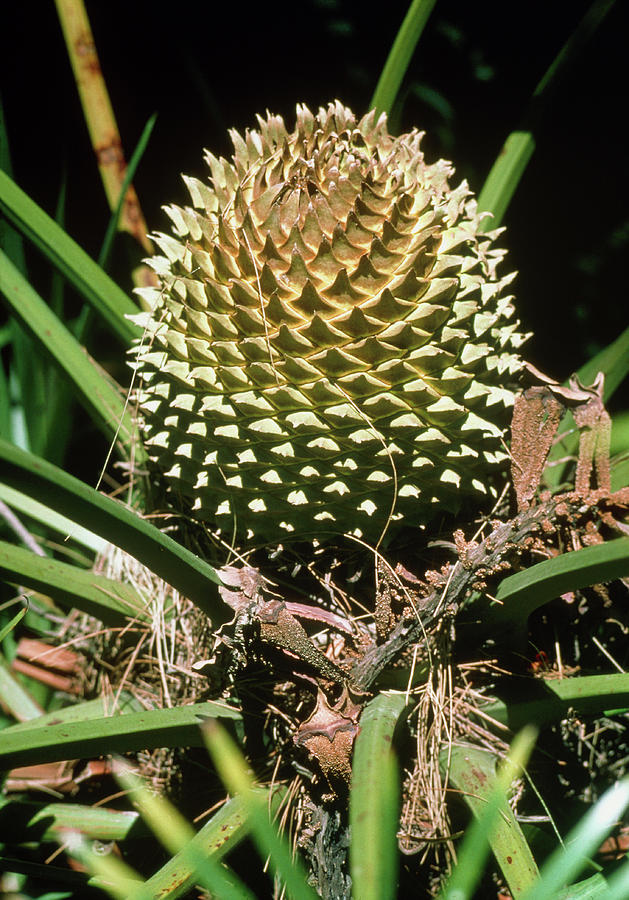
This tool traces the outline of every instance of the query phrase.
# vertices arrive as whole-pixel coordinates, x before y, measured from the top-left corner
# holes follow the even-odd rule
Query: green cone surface
[[[186,177],[192,208],[167,207],[174,233],[155,237],[163,255],[151,260],[163,289],[143,291],[150,311],[137,317],[148,333],[137,353],[142,421],[149,454],[188,513],[220,527],[226,534],[272,541],[351,532],[376,541],[389,521],[421,525],[440,507],[456,511],[463,494],[487,494],[488,473],[505,459],[500,440],[513,397],[509,386],[522,363],[515,350],[524,339],[512,318],[512,298],[504,293],[513,276],[498,278],[495,267],[505,253],[492,247],[492,235],[479,233],[479,217],[466,183],[450,189],[451,164],[425,164],[418,131],[396,138],[388,134],[385,118],[369,114],[359,121],[338,102],[315,114],[298,106],[296,130],[288,132],[281,117],[269,115],[244,136],[231,132],[235,150],[232,163],[208,153],[209,183]]]

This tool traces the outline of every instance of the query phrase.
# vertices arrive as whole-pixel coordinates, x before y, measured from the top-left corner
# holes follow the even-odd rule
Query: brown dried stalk
[[[55,0],[58,13],[91,141],[96,157],[109,207],[113,212],[117,207],[127,167],[117,124],[107,88],[102,73],[92,31],[83,0]],[[134,187],[129,185],[121,210],[118,228],[132,235],[148,254],[153,252],[151,243],[147,235],[147,227]],[[139,285],[155,284],[154,276],[146,266],[141,266],[133,273],[135,282]]]
[[[626,509],[629,502],[629,492],[625,490],[611,495],[601,491],[591,493],[587,499],[574,492],[559,495],[524,510],[508,521],[498,523],[486,538],[477,543],[459,543],[459,561],[434,578],[432,590],[422,597],[414,596],[418,615],[411,611],[399,620],[384,643],[371,646],[352,669],[352,680],[358,687],[367,690],[376,682],[381,673],[412,645],[420,641],[443,619],[452,620],[482,583],[490,576],[515,567],[519,559],[534,546],[540,535],[548,535],[563,527],[572,527],[575,522],[609,522],[616,508]]]

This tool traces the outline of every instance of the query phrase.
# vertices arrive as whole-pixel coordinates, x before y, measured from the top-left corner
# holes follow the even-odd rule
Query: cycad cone
[[[175,236],[157,235],[156,241],[164,255],[151,260],[163,288],[143,292],[151,311],[136,318],[148,331],[137,356],[140,379],[140,408],[149,454],[188,513],[217,525],[226,534],[267,542],[353,533],[373,542],[398,521],[420,526],[438,507],[456,511],[462,495],[488,493],[488,474],[505,459],[500,440],[513,395],[509,385],[522,363],[514,350],[522,341],[505,288],[514,276],[497,278],[496,266],[505,253],[492,248],[492,236],[479,233],[480,219],[466,183],[450,189],[451,165],[443,160],[427,166],[420,148],[421,132],[391,137],[385,118],[370,113],[360,120],[338,102],[315,114],[298,106],[296,130],[288,132],[281,117],[258,118],[259,130],[230,134],[235,148],[233,162],[205,155],[212,173],[208,183],[185,177],[193,208],[168,207]]]

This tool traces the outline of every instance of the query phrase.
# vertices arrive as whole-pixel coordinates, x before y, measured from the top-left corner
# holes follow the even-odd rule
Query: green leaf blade
[[[392,748],[393,733],[406,704],[406,695],[381,693],[365,707],[360,720],[361,730],[356,740],[352,770],[352,785],[350,795],[350,868],[355,896],[368,900],[384,900],[395,897],[397,870],[397,844],[396,835],[399,818],[399,779],[396,760]]]
[[[128,443],[134,433],[134,427],[120,390],[112,384],[96,364],[86,353],[78,342],[33,289],[24,277],[4,253],[0,250],[0,292],[6,299],[14,315],[21,325],[44,350],[68,379],[81,402],[108,437],[118,434],[124,443]]]
[[[157,119],[157,113],[155,113],[147,120],[137,145],[128,163],[120,189],[118,201],[109,221],[98,259],[98,265],[104,269],[106,268],[115,234],[119,224],[121,213],[127,197],[127,192],[132,182],[139,164],[149,141]]]
[[[52,598],[64,609],[78,608],[110,625],[120,625],[125,623],[129,617],[149,622],[151,616],[146,610],[142,599],[131,586],[51,558],[39,556],[26,549],[0,540],[0,579],[34,590]]]
[[[205,857],[211,857],[217,862],[250,833],[250,825],[244,805],[239,797],[233,797],[227,801],[195,835],[187,846]],[[161,900],[176,900],[191,889],[194,884],[195,867],[189,854],[183,847],[159,870],[147,880],[146,885],[155,897]],[[257,788],[263,802],[270,810],[271,816],[276,812],[283,794],[282,788],[269,792],[263,789]]]
[[[136,812],[103,809],[74,803],[37,803],[11,797],[0,797],[0,841],[12,844],[33,841],[51,841],[59,838],[63,830],[72,829],[80,832],[86,838],[107,841],[115,841],[145,836],[146,832]]]
[[[447,774],[450,783],[461,792],[461,796],[473,815],[475,820],[467,830],[459,855],[458,862],[438,900],[470,900],[481,877],[490,847],[514,897],[518,897],[537,881],[538,869],[529,847],[507,799],[512,780],[520,774],[533,748],[536,730],[529,727],[515,738],[507,759],[496,772],[496,758],[493,754],[475,747],[453,746],[449,754],[444,752],[441,758],[442,767]]]
[[[530,722],[541,726],[557,722],[566,717],[571,709],[578,715],[587,716],[611,715],[618,710],[623,711],[629,709],[629,674],[621,673],[602,674],[560,679],[531,679],[531,687],[529,693],[534,696],[525,701],[506,703],[500,700],[492,702],[483,708],[485,713],[500,723],[515,731]]]
[[[31,696],[21,682],[16,679],[8,666],[3,654],[0,654],[0,700],[4,709],[21,722],[27,722],[38,718],[42,713],[42,709]]]
[[[435,4],[436,0],[413,0],[399,30],[378,82],[376,89],[370,103],[370,109],[375,109],[377,114],[384,112],[390,115],[392,109],[403,79],[409,65],[417,44]]]
[[[532,155],[535,149],[534,134],[542,112],[542,104],[548,105],[552,91],[559,79],[579,55],[613,5],[614,0],[594,0],[572,34],[559,51],[534,90],[529,109],[525,117],[526,127],[512,132],[507,138],[500,153],[492,167],[479,196],[478,202],[479,212],[489,212],[493,215],[485,220],[481,228],[486,231],[499,226]]]
[[[543,867],[540,879],[522,896],[522,900],[555,900],[559,890],[576,876],[588,862],[589,855],[597,849],[629,805],[629,779],[625,778],[608,790],[566,838],[565,845],[554,853]]]
[[[203,746],[199,726],[208,719],[225,718],[235,721],[240,720],[240,712],[219,702],[208,701],[171,709],[164,708],[65,723],[38,727],[35,720],[31,728],[7,728],[3,730],[0,745],[0,769],[61,760],[156,749],[162,747]]]
[[[499,227],[528,163],[535,150],[535,143],[532,133],[528,131],[514,131],[507,138],[489,173],[478,198],[478,211],[492,214],[485,218],[481,224],[480,230],[485,231]]]
[[[294,858],[286,839],[279,834],[270,818],[268,806],[258,793],[248,772],[246,762],[238,748],[223,728],[215,722],[209,724],[203,729],[209,751],[220,777],[230,793],[239,797],[246,811],[251,829],[252,837],[263,859],[268,858],[275,874],[284,882],[287,894],[295,900],[316,900],[316,896],[307,883],[306,875],[299,860]]]
[[[527,569],[505,578],[501,583],[495,597],[503,606],[491,610],[492,621],[512,619],[516,613],[519,620],[524,619],[536,608],[566,592],[583,588],[598,583],[605,583],[629,575],[629,538],[622,537],[545,560]]]
[[[212,567],[124,505],[98,492],[52,464],[25,451],[0,438],[1,480],[11,487],[26,494],[124,550],[194,602],[218,623],[231,617],[231,610],[218,599],[215,585],[222,583],[218,574]]]
[[[137,307],[109,276],[39,207],[4,172],[0,171],[0,209],[20,232],[33,242],[67,278],[104,319],[125,345],[141,335],[139,329],[124,317],[138,312]]]
[[[219,861],[215,855],[201,852],[194,830],[178,810],[165,796],[157,794],[149,788],[135,772],[124,768],[124,761],[120,760],[117,777],[122,786],[128,793],[143,819],[160,842],[172,855],[179,853],[189,861],[195,881],[209,891],[211,895],[231,900],[255,900],[254,896],[239,878]]]

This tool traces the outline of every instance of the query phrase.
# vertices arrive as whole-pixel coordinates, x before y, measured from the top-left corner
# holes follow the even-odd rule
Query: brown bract
[[[315,709],[308,719],[302,723],[294,737],[295,744],[305,748],[317,761],[323,773],[333,788],[338,786],[339,780],[349,786],[351,779],[351,760],[354,740],[359,731],[358,720],[362,707],[352,699],[348,690],[344,689],[340,698],[335,704],[331,704],[323,692],[319,689]]]

